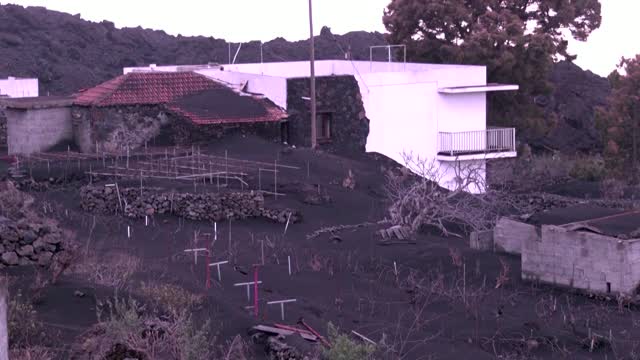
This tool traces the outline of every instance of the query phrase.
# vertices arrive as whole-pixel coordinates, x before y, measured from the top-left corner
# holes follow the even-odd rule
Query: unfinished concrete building
[[[475,234],[471,247],[477,248],[492,249],[496,251],[521,255],[523,279],[579,289],[595,293],[637,295],[640,279],[640,234],[637,230],[640,225],[640,211],[627,211],[600,208],[584,205],[571,208],[552,210],[531,219],[529,223],[503,218],[498,222],[491,236]]]
[[[73,99],[69,97],[34,97],[32,98],[22,98],[8,99],[4,101],[7,120],[7,148],[9,154],[25,154],[48,151],[56,148],[65,149],[73,142],[73,131],[70,119],[70,109]]]

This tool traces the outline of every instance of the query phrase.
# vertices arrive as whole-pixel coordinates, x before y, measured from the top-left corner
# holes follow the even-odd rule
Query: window
[[[332,113],[317,113],[316,123],[317,139],[326,141],[331,138],[332,117]]]

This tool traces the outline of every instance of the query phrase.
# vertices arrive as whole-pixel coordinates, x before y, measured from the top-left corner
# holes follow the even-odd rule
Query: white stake
[[[247,290],[247,296],[249,302],[251,299],[250,293],[251,291],[251,287],[252,285],[256,285],[256,282],[254,281],[251,282],[237,283],[233,285],[234,287],[237,286],[246,286]],[[258,281],[257,284],[262,284],[262,281]]]
[[[148,216],[145,216],[145,226],[148,226],[149,225],[149,221]]]
[[[291,212],[289,212],[283,235],[286,235],[287,230],[290,222],[291,216]]]
[[[131,235],[130,226],[127,226],[127,236],[129,239]]]
[[[291,264],[291,260],[289,255],[287,256],[288,262],[288,271],[290,276],[292,275]]]
[[[296,299],[290,299],[286,300],[276,301],[267,302],[267,305],[278,304],[280,305],[281,309],[281,318],[284,322],[285,318],[284,305],[286,303],[296,302]]]
[[[218,277],[219,282],[221,282],[221,273],[220,266],[224,264],[226,264],[230,261],[220,261],[222,262],[210,263],[209,266],[215,266],[217,267],[217,271]]]
[[[398,272],[396,263],[394,260],[394,272],[396,277],[398,276]]]
[[[214,222],[214,242],[217,241],[217,222]]]
[[[183,251],[186,252],[193,252],[194,254],[194,263],[197,264],[197,259],[199,252],[205,251],[208,252],[208,249],[204,248],[197,248],[193,249],[187,249]]]

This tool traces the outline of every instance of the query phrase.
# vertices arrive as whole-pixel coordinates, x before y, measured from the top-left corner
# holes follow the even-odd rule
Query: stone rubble
[[[119,208],[124,209],[124,216],[137,219],[156,214],[172,214],[189,220],[200,221],[220,221],[230,219],[236,220],[262,217],[278,223],[295,223],[301,221],[301,215],[298,210],[286,209],[274,209],[265,207],[263,193],[253,191],[245,192],[205,193],[200,194],[184,193],[172,193],[162,192],[158,189],[144,188],[124,188],[117,191],[115,187],[97,186],[83,186],[80,191],[82,209],[90,213],[109,214],[115,214]]]
[[[16,222],[0,216],[0,269],[7,266],[28,265],[33,265],[48,266],[55,262],[57,258],[63,256],[66,251],[63,240],[65,235],[55,222],[46,220],[22,219]]]

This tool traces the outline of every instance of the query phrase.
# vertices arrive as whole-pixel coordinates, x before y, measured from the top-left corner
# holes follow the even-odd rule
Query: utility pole
[[[309,0],[309,13],[310,35],[310,90],[311,112],[311,148],[314,149],[317,147],[316,106],[316,95],[315,72],[315,53],[314,38],[313,27],[312,4],[312,0]]]

